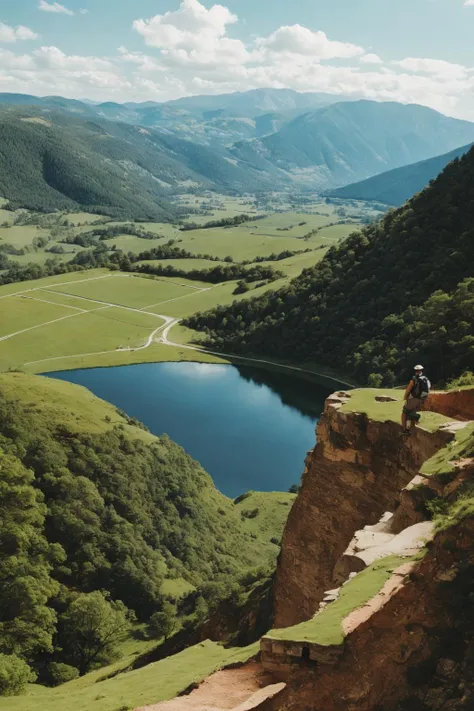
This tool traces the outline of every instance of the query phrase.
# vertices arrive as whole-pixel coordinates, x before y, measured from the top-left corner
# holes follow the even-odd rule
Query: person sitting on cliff
[[[404,405],[402,413],[402,435],[406,436],[410,435],[410,429],[412,422],[418,422],[420,419],[419,411],[423,408],[425,402],[430,392],[431,384],[427,377],[424,374],[424,369],[422,365],[416,365],[414,371],[414,375],[407,386],[404,397]]]

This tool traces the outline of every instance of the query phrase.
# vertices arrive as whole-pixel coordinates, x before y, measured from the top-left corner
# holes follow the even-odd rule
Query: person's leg
[[[402,413],[401,421],[402,429],[405,430],[407,429],[407,415],[405,411],[405,408],[403,408]]]

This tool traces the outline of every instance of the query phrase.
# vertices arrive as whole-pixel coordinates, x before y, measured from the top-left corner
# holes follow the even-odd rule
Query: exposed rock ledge
[[[371,419],[364,413],[345,411],[344,404],[350,403],[350,394],[342,393],[328,398],[317,431],[317,447],[308,454],[300,493],[292,509],[284,534],[275,587],[275,627],[289,627],[312,617],[323,599],[324,592],[333,586],[334,567],[349,545],[356,531],[361,530],[364,526],[377,524],[385,511],[394,512],[399,504],[400,493],[418,473],[422,464],[453,439],[454,435],[450,429],[437,429],[433,432],[419,427],[411,438],[400,438],[400,426],[395,420],[381,421]],[[386,407],[385,403],[377,403],[374,396],[375,407]],[[402,406],[395,402],[397,415]]]

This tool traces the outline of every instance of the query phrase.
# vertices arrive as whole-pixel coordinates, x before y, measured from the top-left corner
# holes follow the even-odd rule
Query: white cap
[[[414,369],[415,371],[419,371],[424,370],[424,367],[421,365],[416,365]]]

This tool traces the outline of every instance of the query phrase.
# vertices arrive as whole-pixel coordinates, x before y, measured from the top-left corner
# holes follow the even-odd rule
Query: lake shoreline
[[[327,385],[279,370],[227,363],[218,364],[189,362],[169,363],[142,364],[117,368],[94,368],[44,373],[45,377],[68,381],[85,387],[97,396],[123,411],[130,417],[140,421],[156,436],[168,435],[185,449],[212,477],[216,487],[232,499],[248,490],[269,491],[287,491],[294,484],[298,484],[304,469],[304,455],[314,444],[314,431],[325,401],[331,391]]]

